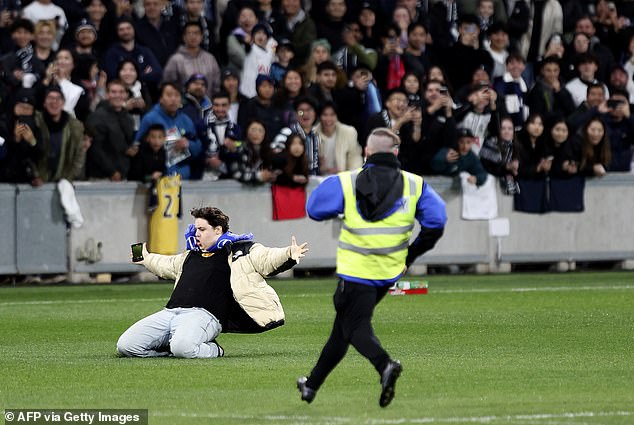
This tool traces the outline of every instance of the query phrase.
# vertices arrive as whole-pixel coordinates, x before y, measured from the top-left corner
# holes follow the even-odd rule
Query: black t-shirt
[[[233,296],[230,284],[230,269],[227,256],[227,251],[223,250],[212,253],[193,251],[188,255],[183,265],[183,270],[179,280],[166,306],[168,308],[186,308],[197,307],[204,308],[217,318],[223,327],[226,323],[229,306]]]

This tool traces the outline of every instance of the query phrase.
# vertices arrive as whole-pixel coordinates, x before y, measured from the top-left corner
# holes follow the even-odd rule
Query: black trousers
[[[379,341],[374,334],[371,323],[372,315],[375,307],[387,293],[389,287],[376,287],[340,280],[333,298],[336,314],[331,334],[322,351],[320,356],[307,381],[308,387],[317,390],[322,384],[330,373],[344,357],[350,344],[371,362],[380,375],[390,359],[386,351],[382,348]]]

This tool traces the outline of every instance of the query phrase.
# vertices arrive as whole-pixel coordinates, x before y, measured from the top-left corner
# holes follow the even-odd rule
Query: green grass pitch
[[[429,276],[429,295],[389,296],[377,307],[374,319],[375,332],[388,352],[403,363],[404,372],[396,387],[396,398],[386,410],[377,406],[380,389],[377,372],[352,348],[318,393],[311,406],[301,402],[294,381],[310,371],[330,330],[334,314],[331,299],[336,279],[272,280],[286,310],[286,326],[260,335],[221,335],[219,341],[226,351],[226,357],[212,360],[152,359],[126,359],[115,356],[116,339],[131,323],[163,307],[171,290],[170,284],[145,284],[0,288],[0,408],[149,409],[150,424],[458,424],[585,425],[634,423],[634,272],[523,274],[496,276]]]

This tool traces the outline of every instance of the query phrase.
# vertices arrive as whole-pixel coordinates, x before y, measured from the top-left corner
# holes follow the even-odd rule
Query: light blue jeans
[[[222,329],[221,325],[214,315],[202,308],[176,308],[170,309],[166,308],[138,321],[125,331],[120,337],[117,343],[117,350],[122,356],[133,357],[147,357],[170,356],[186,358],[212,358],[219,357],[220,351],[217,344],[210,342],[218,336]]]

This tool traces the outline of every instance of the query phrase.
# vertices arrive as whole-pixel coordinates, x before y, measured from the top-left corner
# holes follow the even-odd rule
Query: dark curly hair
[[[191,214],[194,218],[198,218],[206,220],[212,227],[220,226],[222,228],[223,234],[229,230],[229,217],[225,214],[219,209],[214,207],[202,207],[200,208],[194,208],[191,210]]]

